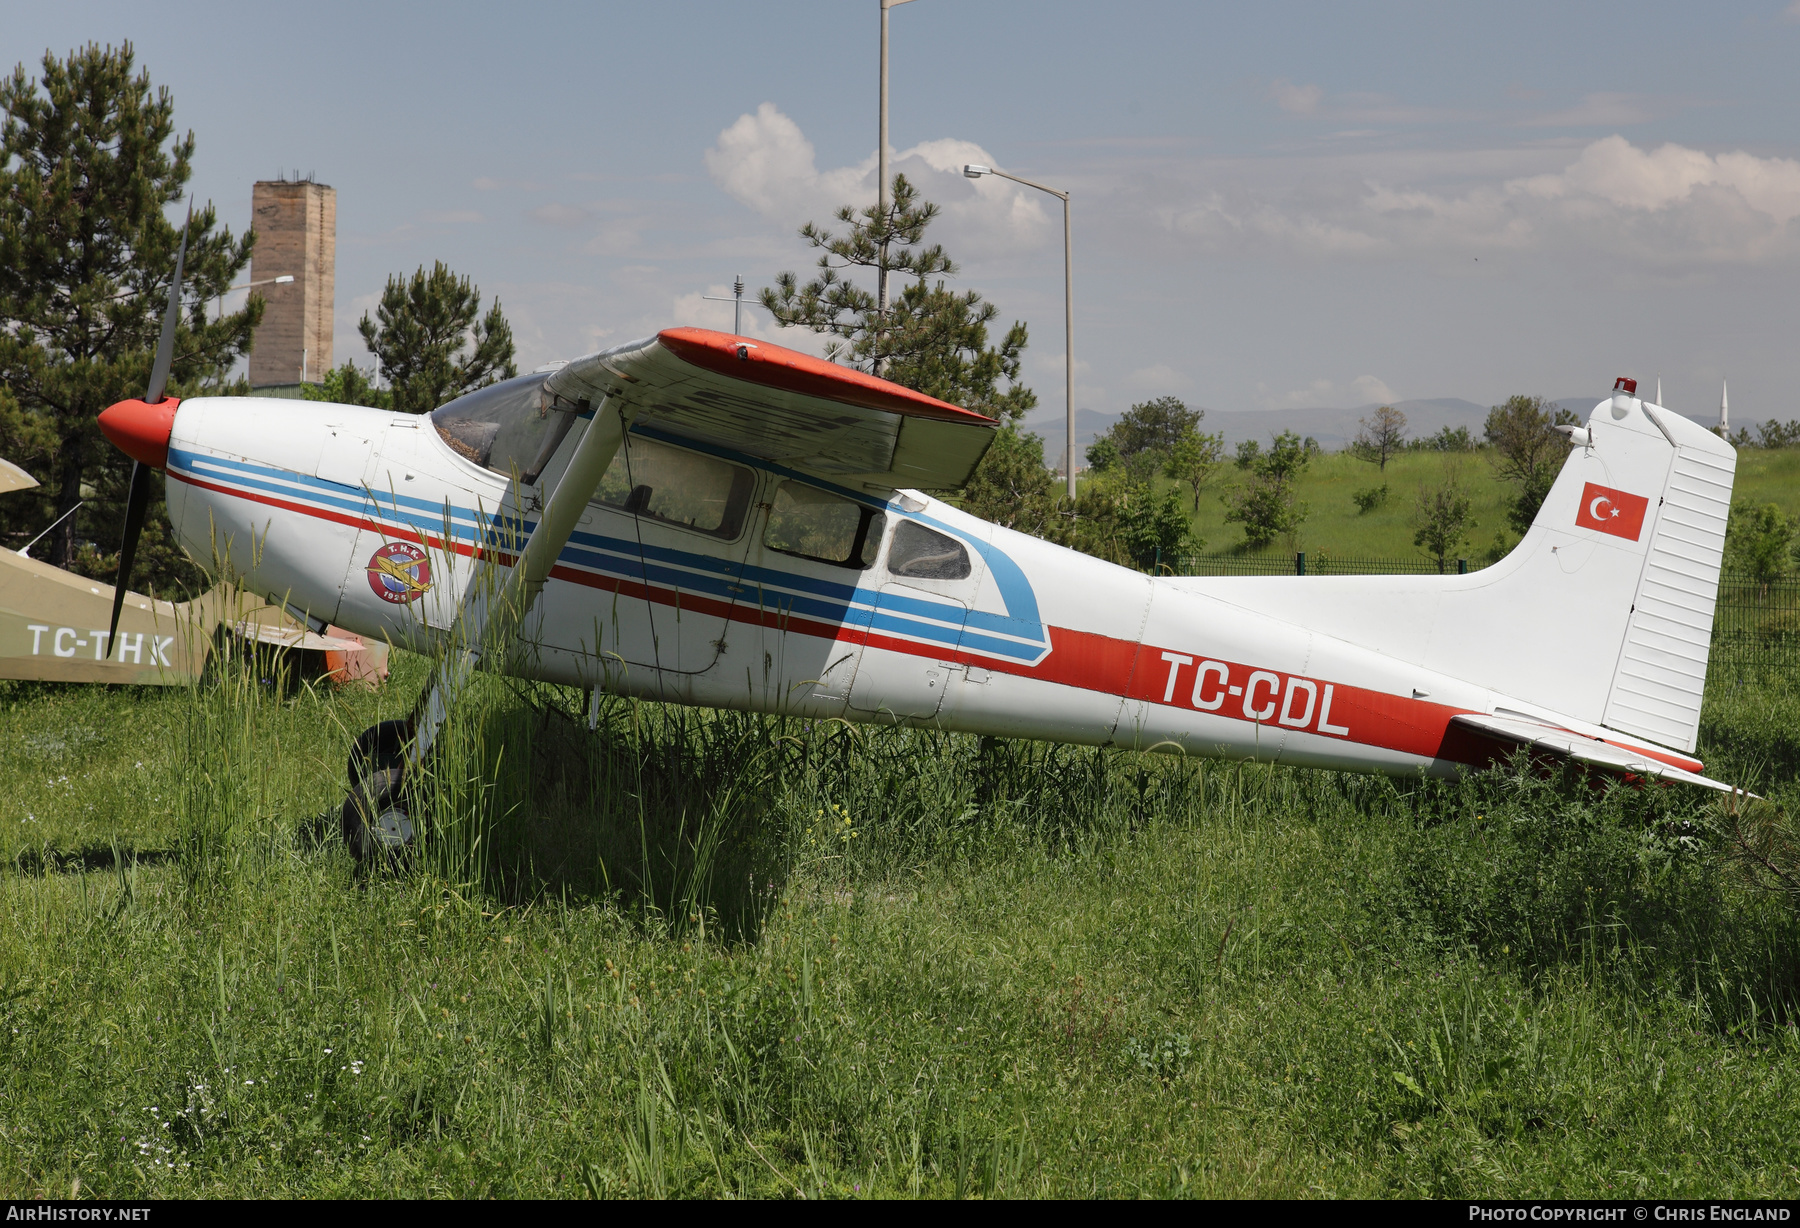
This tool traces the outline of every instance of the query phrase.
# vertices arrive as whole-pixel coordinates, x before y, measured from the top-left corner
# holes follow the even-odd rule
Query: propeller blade
[[[134,459],[130,483],[107,645],[107,657],[111,656],[117,640],[117,629],[149,501],[153,474],[151,467]],[[144,402],[153,405],[161,402],[170,374],[180,313],[180,303],[187,242],[192,218],[192,202],[190,198],[162,327]]]
[[[117,640],[117,631],[137,546],[149,502],[153,472],[152,468],[134,460],[127,503],[125,522],[109,630],[106,656],[110,658]]]
[[[147,392],[144,400],[148,405],[161,402],[169,378],[180,311],[180,295],[184,269],[185,253],[192,214],[192,204],[190,199],[187,219],[184,226],[161,335],[159,339]]]

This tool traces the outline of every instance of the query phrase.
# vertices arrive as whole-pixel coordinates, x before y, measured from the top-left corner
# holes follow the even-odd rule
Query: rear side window
[[[971,573],[971,561],[963,543],[910,520],[902,520],[895,528],[888,561],[888,570],[893,576],[940,580],[955,580],[967,578]]]
[[[725,539],[735,539],[741,531],[754,486],[754,474],[745,467],[629,434],[602,479],[595,501],[646,518],[658,520]]]
[[[857,502],[790,480],[778,488],[773,499],[764,541],[768,549],[841,566],[868,569],[878,553],[884,521],[882,513]]]

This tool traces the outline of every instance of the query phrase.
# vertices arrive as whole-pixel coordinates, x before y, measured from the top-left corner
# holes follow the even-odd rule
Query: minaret
[[[1655,404],[1659,407],[1664,407],[1660,375],[1656,376],[1656,387]]]
[[[1728,383],[1722,379],[1722,390],[1719,422],[1716,433],[1722,438],[1728,438],[1729,430]]]

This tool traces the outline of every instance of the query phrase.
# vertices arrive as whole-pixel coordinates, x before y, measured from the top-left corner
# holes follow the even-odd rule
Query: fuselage
[[[1239,605],[1190,581],[1175,585],[991,524],[918,492],[852,489],[741,454],[637,431],[630,433],[620,475],[591,500],[528,616],[511,670],[546,681],[672,702],[858,721],[896,721],[974,733],[1397,774],[1450,774],[1482,756],[1450,726],[1455,714],[1523,711],[1584,730],[1581,722]],[[476,462],[471,447],[418,416],[319,403],[198,397],[181,403],[169,444],[168,508],[182,546],[203,563],[219,556],[255,592],[352,631],[427,652],[450,631],[479,566],[505,566],[547,496]]]

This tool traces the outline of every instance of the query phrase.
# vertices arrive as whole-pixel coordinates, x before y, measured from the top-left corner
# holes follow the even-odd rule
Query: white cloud
[[[1362,375],[1351,381],[1350,388],[1353,396],[1361,403],[1379,402],[1389,404],[1398,399],[1388,385],[1383,381],[1371,375]]]
[[[1315,84],[1295,85],[1285,79],[1277,79],[1271,84],[1270,95],[1281,109],[1292,114],[1311,114],[1315,112],[1323,95],[1322,88]]]
[[[1147,237],[1174,235],[1220,252],[1278,251],[1308,257],[1385,258],[1418,252],[1439,260],[1448,251],[1470,264],[1486,251],[1604,251],[1664,265],[1688,262],[1736,262],[1800,255],[1800,173],[1800,161],[1736,151],[1714,154],[1673,144],[1642,148],[1616,134],[1590,143],[1559,169],[1537,174],[1495,173],[1515,157],[1511,151],[1493,151],[1486,165],[1389,167],[1385,176],[1354,175],[1352,160],[1319,159],[1315,171],[1281,187],[1260,188],[1214,174],[1205,190],[1189,192],[1164,184],[1123,190],[1114,201]]]
[[[877,161],[873,154],[853,165],[819,170],[814,147],[794,121],[767,101],[723,130],[703,159],[712,178],[727,193],[772,221],[793,226],[810,219],[827,225],[836,209],[846,203],[861,208],[875,202]],[[961,254],[990,255],[1038,246],[1056,233],[1040,193],[991,176],[969,181],[961,172],[965,163],[993,164],[994,158],[978,144],[955,138],[940,138],[897,151],[890,160],[889,174],[904,174],[943,210],[932,236]]]
[[[1625,209],[1644,211],[1662,210],[1693,202],[1697,189],[1716,187],[1735,192],[1749,208],[1783,225],[1800,213],[1800,162],[1778,158],[1761,158],[1739,151],[1714,156],[1670,143],[1653,150],[1639,149],[1616,134],[1588,145],[1577,161],[1559,174],[1538,176],[1509,183],[1507,189],[1549,199],[1594,198]]]
[[[703,155],[711,177],[730,195],[766,216],[783,219],[812,211],[819,197],[828,197],[835,203],[868,204],[876,196],[871,174],[877,161],[872,156],[859,165],[822,173],[817,169],[814,147],[794,121],[769,102],[763,102],[755,114],[745,114],[721,132],[714,146]]]

